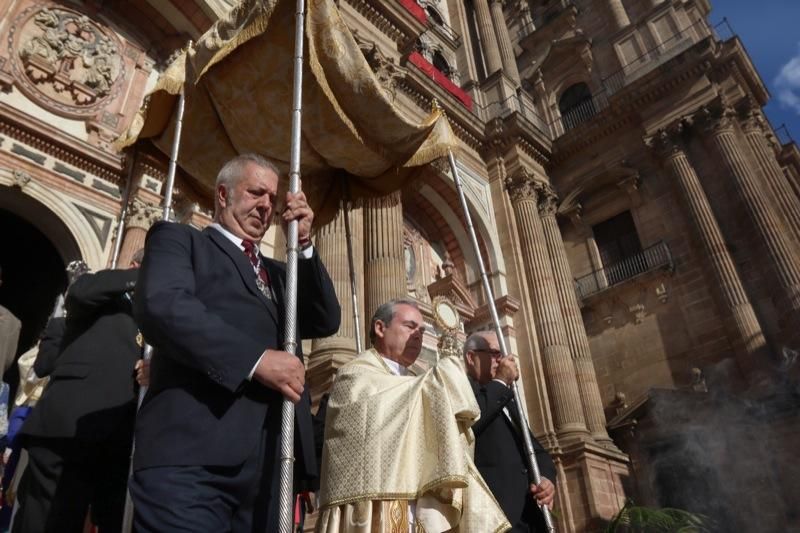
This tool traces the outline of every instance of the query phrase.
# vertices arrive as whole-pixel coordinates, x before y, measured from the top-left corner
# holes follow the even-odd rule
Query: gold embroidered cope
[[[370,349],[339,369],[328,405],[320,498],[321,511],[316,530],[325,533],[408,532],[408,524],[402,525],[403,510],[398,510],[396,502],[415,501],[417,532],[493,532],[510,530],[510,525],[473,463],[474,437],[470,428],[479,417],[480,411],[469,383],[460,357],[445,357],[429,370],[418,376],[395,376],[376,351]]]

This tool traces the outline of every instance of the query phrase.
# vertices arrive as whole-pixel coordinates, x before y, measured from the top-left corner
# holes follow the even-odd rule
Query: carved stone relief
[[[124,64],[120,54],[120,45],[113,36],[98,24],[82,14],[59,7],[44,7],[37,5],[23,11],[15,20],[8,37],[9,49],[15,53],[14,69],[17,80],[30,96],[47,106],[66,113],[84,116],[96,112],[114,96],[119,85],[118,81],[124,78]]]
[[[383,53],[375,42],[366,39],[359,35],[358,31],[353,30],[353,36],[358,44],[361,51],[378,80],[387,90],[394,97],[396,93],[396,88],[399,81],[405,78],[407,71],[408,70],[396,64],[393,58],[388,57]]]

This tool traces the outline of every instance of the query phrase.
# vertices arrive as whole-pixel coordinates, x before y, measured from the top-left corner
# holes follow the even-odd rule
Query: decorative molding
[[[161,219],[162,210],[157,206],[149,204],[137,197],[129,205],[126,217],[126,226],[132,228],[139,228],[147,230],[157,221]]]
[[[365,18],[372,24],[391,39],[397,43],[401,43],[408,40],[409,36],[395,24],[384,14],[373,6],[369,0],[344,0],[350,5],[354,7],[357,12]]]
[[[353,30],[352,34],[371,69],[383,87],[391,94],[393,98],[396,96],[396,89],[399,81],[405,78],[407,74],[407,69],[396,64],[394,59],[385,55],[374,41],[370,41],[360,36],[358,30]]]
[[[522,167],[513,175],[506,178],[504,184],[513,203],[528,201],[536,202],[541,188],[540,182],[535,178],[533,173]]]
[[[22,170],[14,169],[12,173],[13,178],[13,182],[12,186],[18,188],[22,190],[31,182],[32,178],[30,174]]]
[[[32,151],[21,145],[16,143],[13,143],[11,150],[12,153],[19,155],[28,159],[35,162],[40,165],[43,165],[47,158],[48,157],[37,152]]]
[[[101,247],[104,247],[110,232],[112,224],[112,219],[105,215],[96,212],[80,205],[73,204],[84,217],[100,243]]]
[[[558,205],[558,197],[555,191],[551,185],[540,182],[537,185],[539,192],[539,201],[538,205],[539,215],[542,217],[555,216]]]

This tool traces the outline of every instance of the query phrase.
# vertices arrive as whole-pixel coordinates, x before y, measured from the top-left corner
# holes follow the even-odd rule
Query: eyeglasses
[[[486,353],[490,355],[490,357],[495,358],[499,358],[503,356],[502,351],[498,350],[488,349],[476,349],[471,351],[478,353]]]

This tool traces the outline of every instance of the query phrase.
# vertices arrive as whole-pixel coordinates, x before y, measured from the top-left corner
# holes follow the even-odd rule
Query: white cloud
[[[783,66],[775,80],[775,85],[777,89],[777,98],[783,106],[793,109],[796,113],[800,114],[800,47],[798,47],[798,53]]]

